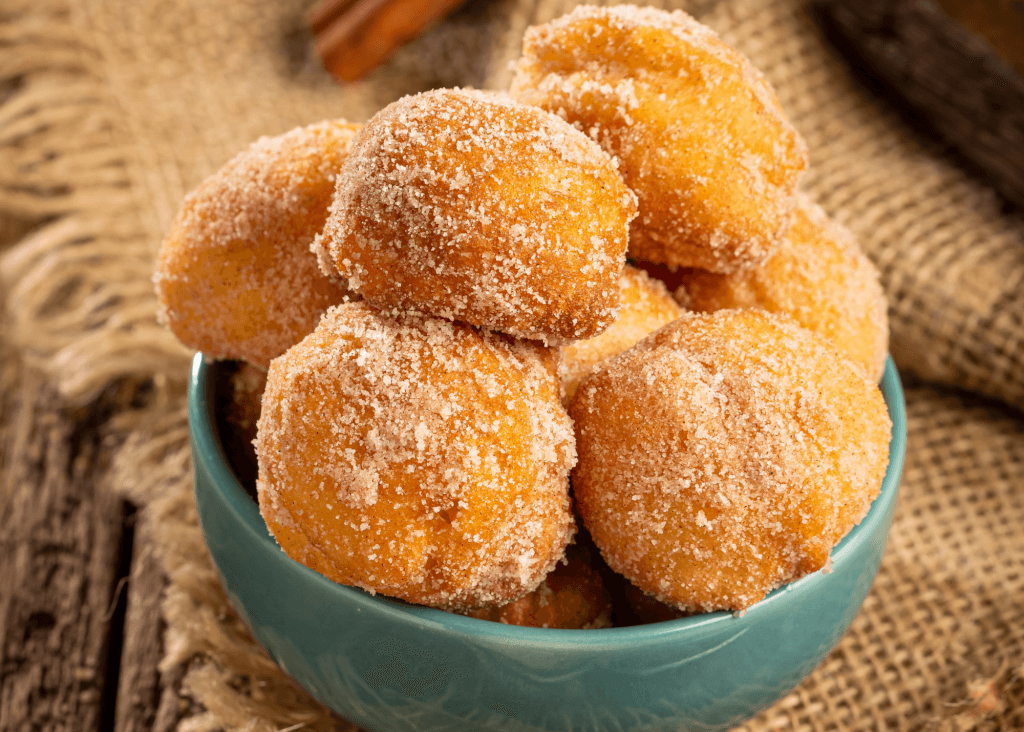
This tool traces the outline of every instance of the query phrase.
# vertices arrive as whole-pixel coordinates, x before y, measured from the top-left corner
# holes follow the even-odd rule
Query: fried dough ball
[[[330,305],[342,302],[348,292],[342,281],[322,275],[309,247],[324,225],[335,185],[335,176],[359,127],[340,121],[325,121],[273,137],[262,138],[238,155],[186,197],[161,247],[154,277],[161,310],[160,317],[183,343],[216,358],[242,359],[262,367],[313,330],[320,315]]]
[[[510,602],[535,588],[555,565],[575,531],[568,492],[568,472],[575,461],[573,429],[559,398],[553,350],[427,316],[384,314],[364,302],[331,307],[313,333],[270,364],[256,444],[259,467],[258,492],[261,511],[284,551],[335,581],[446,610]]]
[[[876,268],[860,249],[849,230],[828,218],[824,211],[805,195],[801,195],[793,225],[779,250],[765,263],[750,271],[726,276],[693,269],[681,269],[676,275],[681,289],[676,289],[676,295],[683,306],[691,310],[707,312],[725,308],[754,307],[790,315],[800,324],[825,336],[867,371],[870,378],[876,382],[881,379],[888,349],[887,305]]]
[[[519,336],[554,341],[595,336],[613,320],[618,304],[618,275],[624,263],[629,221],[636,215],[635,196],[624,186],[611,160],[595,143],[555,116],[495,94],[447,88],[403,98],[372,117],[356,141],[339,181],[331,215],[317,246],[323,271],[337,270],[355,290],[377,305],[411,309]]]
[[[788,227],[798,180],[807,166],[807,147],[787,120],[770,85],[745,57],[722,42],[714,32],[684,13],[624,5],[605,8],[581,5],[564,17],[525,32],[524,50],[509,92],[514,98],[558,114],[592,137],[620,162],[620,173],[639,198],[640,213],[631,226],[629,251],[631,257],[665,264],[696,267],[723,273],[747,269],[769,257]]]
[[[627,351],[602,362],[580,385],[569,411],[576,424],[579,462],[571,478],[582,521],[611,567],[660,600],[685,611],[744,610],[779,585],[828,566],[831,548],[865,515],[878,492],[887,466],[891,425],[881,393],[861,369],[820,336],[782,315],[747,309],[685,314]]]
[[[257,425],[261,410],[262,397],[266,384],[266,371],[243,361],[220,361],[213,372],[216,383],[218,427],[220,440],[229,463],[244,490],[256,501],[257,460],[253,442],[257,435]],[[291,546],[290,555],[302,564],[321,572],[327,565],[320,553],[305,538],[299,531],[277,523],[270,517],[267,522],[272,534],[283,537],[280,542]]]
[[[595,558],[587,546],[574,543],[567,548],[565,560],[559,563],[534,591],[510,603],[497,607],[482,608],[464,613],[471,617],[518,626],[565,629],[588,629],[612,627],[612,603],[600,573],[593,565]]]
[[[598,336],[563,346],[561,350],[560,374],[567,404],[571,401],[579,381],[599,362],[605,358],[625,350],[658,328],[672,321],[683,312],[661,282],[648,276],[645,272],[627,265],[620,274],[620,296],[621,306],[617,317],[610,327]]]

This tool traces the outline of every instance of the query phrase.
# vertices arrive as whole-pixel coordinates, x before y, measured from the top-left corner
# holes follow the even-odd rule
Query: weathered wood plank
[[[155,732],[158,711],[166,680],[161,679],[157,667],[163,651],[162,640],[161,600],[166,581],[161,563],[155,553],[150,523],[144,511],[135,515],[132,562],[128,585],[128,602],[123,632],[115,723],[115,732]]]
[[[36,730],[91,732],[101,728],[108,643],[110,636],[110,609],[117,574],[124,510],[121,499],[95,487],[99,443],[89,422],[68,418],[61,410],[60,398],[45,384],[29,375],[23,381],[18,404],[6,404],[3,420],[18,419],[20,423],[4,433],[18,444],[3,444],[6,501],[0,507],[0,732]]]

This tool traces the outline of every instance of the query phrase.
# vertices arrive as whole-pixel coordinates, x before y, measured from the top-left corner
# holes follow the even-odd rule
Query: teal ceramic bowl
[[[884,550],[896,500],[906,440],[905,406],[899,377],[890,359],[881,386],[894,425],[888,470],[881,492],[866,518],[834,550],[831,574],[816,573],[780,588],[739,616],[721,612],[641,626],[592,630],[556,630],[509,626],[414,606],[335,584],[289,559],[270,536],[253,502],[231,472],[212,426],[210,362],[197,355],[191,376],[189,410],[199,515],[206,541],[232,602],[269,654],[316,698],[367,730],[420,732],[486,730],[516,731],[724,730],[758,713],[789,692],[829,653],[851,623],[870,588]]]

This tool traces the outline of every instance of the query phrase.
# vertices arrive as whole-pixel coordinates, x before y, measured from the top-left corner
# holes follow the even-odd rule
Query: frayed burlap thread
[[[0,110],[0,212],[40,222],[34,231],[1,256],[0,281],[6,304],[3,385],[50,378],[71,403],[85,403],[117,380],[151,381],[147,406],[117,415],[107,427],[119,446],[109,482],[136,502],[153,535],[168,582],[163,607],[166,629],[161,670],[190,706],[180,730],[353,729],[298,688],[257,646],[229,604],[203,545],[194,508],[183,393],[190,354],[156,323],[151,276],[154,253],[184,194],[255,138],[333,116],[360,121],[403,94],[438,86],[468,85],[504,89],[525,28],[571,10],[568,0],[478,0],[429,30],[364,82],[339,88],[317,65],[302,17],[310,2],[241,0],[213,3],[100,0],[11,0],[0,13],[0,88],[12,89]],[[906,472],[888,552],[866,605],[836,651],[794,692],[741,730],[976,730],[1024,728],[1024,556],[1014,528],[1024,524],[1024,424],[1019,415],[970,396],[918,386],[908,392],[910,438]],[[1004,214],[994,194],[909,131],[897,115],[867,94],[828,49],[805,0],[681,0],[677,3],[714,27],[762,68],[811,150],[812,168],[803,185],[828,211],[848,225],[880,268],[891,305],[892,351],[903,372],[1024,407],[1024,225],[1018,216]]]
[[[46,374],[71,401],[82,403],[94,397],[115,379],[130,375],[145,380],[158,373],[181,375],[189,353],[155,323],[151,277],[153,255],[142,230],[136,189],[130,168],[132,138],[97,47],[86,42],[65,3],[44,0],[8,8],[0,28],[0,84],[18,87],[0,108],[0,153],[4,162],[0,186],[0,210],[7,215],[46,222],[0,258],[0,285],[6,297],[8,343],[20,351],[25,362]]]

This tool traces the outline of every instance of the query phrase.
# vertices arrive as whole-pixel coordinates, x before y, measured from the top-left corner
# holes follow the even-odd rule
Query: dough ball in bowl
[[[349,279],[351,287],[370,301],[383,306],[411,309],[524,337],[555,341],[595,336],[613,320],[618,303],[618,275],[624,263],[629,221],[636,215],[635,197],[623,184],[611,159],[592,141],[559,118],[493,93],[446,88],[404,98],[373,116],[359,136],[341,175],[330,217],[317,247],[322,267]]]
[[[348,292],[343,282],[323,274],[309,246],[323,228],[334,190],[336,173],[347,156],[351,140],[360,127],[340,121],[324,121],[274,137],[264,137],[243,151],[187,196],[163,242],[154,277],[163,320],[182,342],[213,357],[241,359],[265,368],[271,360],[313,330],[320,315],[331,305],[342,302]]]
[[[881,380],[888,350],[887,304],[877,269],[859,248],[851,232],[840,224],[829,219],[823,210],[805,195],[801,196],[792,227],[777,252],[761,265],[747,272],[723,275],[692,269],[680,269],[672,280],[682,287],[675,290],[680,302],[688,309],[705,312],[726,308],[753,307],[788,314],[802,325],[823,335],[864,368],[874,382]]]
[[[223,365],[198,354],[189,384],[189,424],[194,457],[196,505],[207,547],[239,616],[269,653],[305,689],[361,729],[401,729],[414,720],[416,730],[458,732],[506,729],[595,729],[640,732],[689,729],[726,732],[781,699],[826,657],[857,615],[881,561],[897,498],[906,440],[906,413],[898,375],[890,360],[881,385],[894,425],[889,467],[881,492],[865,518],[832,552],[832,572],[816,572],[773,593],[741,615],[726,612],[678,618],[661,607],[658,617],[668,622],[620,628],[624,608],[616,601],[616,628],[569,630],[517,626],[479,620],[367,593],[338,584],[290,560],[270,535],[257,507],[233,475],[217,436],[215,421],[216,371]],[[608,576],[608,586],[618,598],[616,576]]]
[[[567,547],[565,559],[557,565],[534,591],[508,604],[481,608],[465,613],[471,617],[516,626],[564,629],[590,629],[611,627],[613,609],[611,596],[604,584],[596,551],[587,544],[581,544],[577,534],[577,541]]]
[[[755,310],[723,310],[710,314],[686,314],[622,354],[602,362],[580,385],[570,411],[576,425],[579,462],[573,473],[574,492],[582,520],[611,567],[660,600],[685,611],[745,610],[779,585],[827,567],[832,547],[866,514],[886,472],[891,423],[879,388],[823,338],[786,317]]]
[[[658,328],[672,321],[683,312],[672,296],[660,281],[647,275],[644,271],[627,265],[620,274],[620,295],[621,307],[615,320],[604,332],[590,339],[580,340],[561,348],[560,372],[566,403],[571,402],[579,382],[600,361],[628,348]]]
[[[784,115],[772,88],[746,58],[722,42],[715,33],[686,14],[632,6],[598,7],[582,6],[549,24],[528,29],[510,93],[514,98],[558,114],[595,139],[620,162],[620,173],[638,197],[640,213],[631,226],[630,256],[669,265],[698,267],[718,272],[740,271],[761,262],[775,249],[789,225],[798,180],[807,165],[806,145]]]
[[[568,493],[568,473],[575,460],[573,429],[559,398],[553,351],[542,346],[476,330],[465,325],[423,316],[383,314],[364,302],[330,308],[313,333],[270,364],[256,444],[259,464],[258,495],[262,514],[284,550],[335,581],[425,605],[454,610],[506,603],[534,589],[562,556],[575,528]]]

